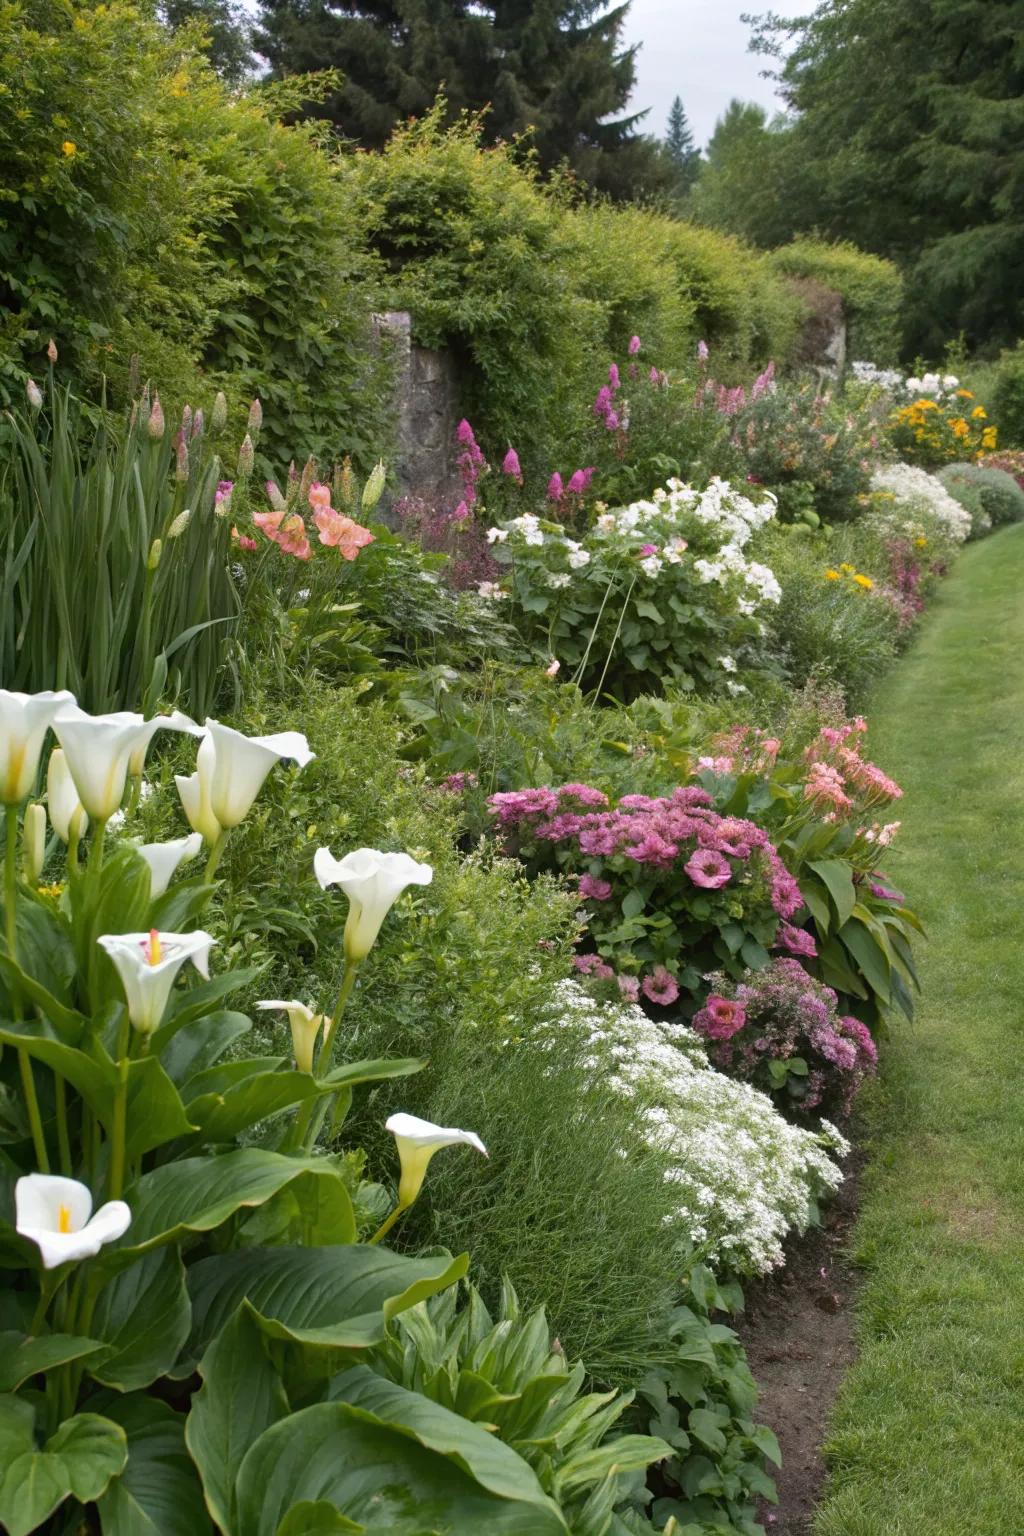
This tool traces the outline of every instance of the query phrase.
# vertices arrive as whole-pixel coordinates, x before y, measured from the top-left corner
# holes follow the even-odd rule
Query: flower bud
[[[181,435],[184,439],[189,435],[193,414],[191,406],[186,403],[183,408],[182,412],[181,427]]]
[[[304,504],[306,503],[310,486],[316,481],[318,471],[317,460],[311,455],[305,463],[300,480],[299,491],[299,500]]]
[[[257,396],[252,402],[249,409],[247,426],[250,433],[257,434],[262,426],[263,417],[262,404]]]
[[[165,419],[158,393],[154,392],[152,406],[148,417],[147,429],[149,437],[154,440],[159,440],[163,437],[165,430]]]
[[[386,470],[382,459],[375,466],[364,486],[362,495],[361,504],[364,514],[372,511],[379,501],[384,489],[386,480]]]
[[[288,505],[286,500],[276,483],[271,480],[267,480],[265,487],[268,498],[273,509],[277,511],[286,511]]]
[[[197,408],[193,415],[190,433],[190,439],[194,440],[202,435],[204,428],[204,414],[201,408]]]
[[[47,352],[47,356],[50,363],[55,365],[58,360],[58,350],[52,338],[48,341]]]
[[[166,536],[169,539],[177,538],[184,532],[188,525],[192,515],[191,508],[186,508],[174,519],[168,528]]]
[[[43,805],[38,803],[31,803],[25,809],[22,830],[22,849],[24,868],[28,881],[33,884],[37,883],[41,875],[45,857],[46,830],[47,822],[46,811]]]
[[[228,409],[226,397],[222,390],[217,392],[211,412],[211,431],[216,434],[222,432],[227,422]]]
[[[189,457],[187,444],[183,436],[179,435],[176,447],[176,458],[175,479],[180,483],[187,482],[189,475]]]
[[[26,393],[28,402],[33,411],[37,411],[42,407],[43,401],[43,397],[38,385],[30,377],[26,382]]]
[[[162,541],[156,538],[151,545],[147,560],[147,570],[151,572],[155,571],[159,565],[162,551]]]
[[[240,479],[246,479],[251,475],[254,464],[254,447],[250,436],[247,432],[240,447],[237,462],[237,473]]]
[[[333,481],[333,494],[336,505],[342,508],[347,512],[351,511],[353,504],[352,475],[351,459],[346,456],[341,466],[336,466]]]

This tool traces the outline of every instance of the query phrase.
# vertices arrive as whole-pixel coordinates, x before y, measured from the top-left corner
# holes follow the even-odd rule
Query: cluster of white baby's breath
[[[970,514],[947,490],[938,478],[919,467],[903,463],[896,463],[877,467],[871,478],[871,490],[886,499],[891,498],[891,504],[876,511],[874,520],[883,522],[895,532],[909,535],[939,532],[946,539],[957,544],[963,543],[971,533],[972,523]]]
[[[762,1273],[783,1263],[783,1243],[790,1230],[803,1231],[813,1219],[818,1199],[838,1188],[843,1176],[829,1152],[844,1156],[849,1147],[837,1130],[824,1121],[821,1135],[795,1127],[780,1115],[768,1096],[717,1071],[709,1064],[701,1038],[687,1026],[652,1020],[635,1004],[599,1004],[574,980],[557,986],[545,1030],[575,1032],[583,1043],[586,1068],[602,1074],[615,1092],[636,1103],[637,1120],[653,1144],[672,1153],[672,1166],[667,1176],[676,1188],[679,1204],[673,1220],[680,1236],[700,1248],[712,1263],[744,1273]]]

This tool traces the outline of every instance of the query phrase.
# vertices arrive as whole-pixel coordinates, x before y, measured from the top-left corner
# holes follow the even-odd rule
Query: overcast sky
[[[778,106],[771,83],[759,77],[767,61],[747,51],[751,29],[740,20],[741,13],[757,14],[773,8],[766,0],[633,0],[626,24],[626,42],[642,44],[637,58],[638,82],[631,109],[651,108],[643,126],[646,131],[662,137],[673,98],[680,95],[697,142],[702,148],[712,133],[716,120],[734,96],[759,102],[770,109]],[[816,0],[787,0],[777,8],[786,16],[806,14],[815,8]]]

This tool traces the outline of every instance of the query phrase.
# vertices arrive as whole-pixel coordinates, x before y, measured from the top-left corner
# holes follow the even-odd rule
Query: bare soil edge
[[[784,1465],[775,1474],[779,1495],[778,1506],[764,1505],[761,1517],[770,1536],[813,1536],[813,1518],[828,1471],[820,1449],[839,1387],[855,1356],[854,1304],[860,1275],[849,1257],[850,1233],[858,1211],[864,1154],[856,1147],[847,1159],[844,1182],[831,1205],[823,1213],[823,1224],[787,1246],[787,1265],[773,1275],[745,1288],[746,1311],[733,1324],[743,1341],[760,1394],[755,1417],[771,1427],[779,1440]]]

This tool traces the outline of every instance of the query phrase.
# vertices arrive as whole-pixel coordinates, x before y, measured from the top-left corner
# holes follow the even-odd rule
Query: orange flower
[[[343,558],[350,561],[355,559],[360,549],[374,541],[374,534],[348,517],[337,512],[331,507],[316,509],[313,519],[319,531],[320,542],[327,546],[337,547]]]

